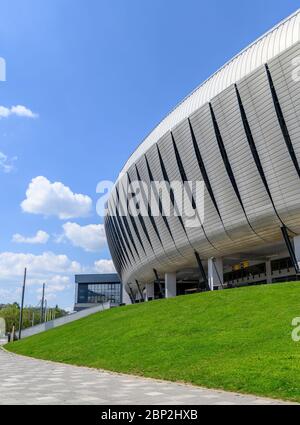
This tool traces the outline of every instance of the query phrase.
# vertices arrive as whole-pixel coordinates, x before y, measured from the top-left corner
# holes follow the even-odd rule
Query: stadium
[[[117,271],[133,303],[159,298],[167,298],[199,291],[224,289],[238,286],[293,281],[300,272],[300,107],[300,12],[299,10],[248,47],[226,64],[180,103],[153,131],[134,152],[122,170],[108,201],[105,227],[110,250]],[[158,181],[204,182],[204,219],[196,229],[185,226],[185,220],[176,214],[164,215],[159,198],[161,215],[154,215],[148,204],[148,215],[136,214],[121,214],[118,207],[120,197],[127,193],[124,188],[137,180],[148,185]],[[174,197],[171,189],[168,196],[175,209]]]

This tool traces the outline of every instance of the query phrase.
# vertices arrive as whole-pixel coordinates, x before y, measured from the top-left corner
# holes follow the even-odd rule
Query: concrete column
[[[137,299],[138,299],[140,303],[144,301],[143,294],[143,290],[141,295],[139,291],[138,290],[138,295]]]
[[[300,236],[296,236],[294,239],[294,245],[295,253],[299,268],[300,266]]]
[[[176,273],[166,273],[165,276],[165,294],[166,298],[173,298],[177,296],[177,286]]]
[[[132,299],[132,303],[134,304],[136,300],[136,295],[131,286],[130,285],[129,283],[125,289],[126,290],[128,290],[128,295],[129,293]]]
[[[222,286],[224,282],[223,265],[223,260],[222,258],[214,259],[216,258],[212,258],[208,260],[208,278],[209,284],[211,291],[213,291],[215,286],[216,287],[220,287]]]
[[[146,284],[146,299],[148,302],[150,298],[151,299],[154,300],[154,295],[155,297],[154,290],[154,283],[148,283],[150,284]]]
[[[79,287],[78,283],[75,283],[75,305],[78,304],[78,293]]]
[[[122,285],[122,303],[128,305],[132,304],[132,302],[125,288],[125,285]]]
[[[267,260],[266,263],[266,273],[267,283],[270,284],[272,283],[272,273],[271,260]]]

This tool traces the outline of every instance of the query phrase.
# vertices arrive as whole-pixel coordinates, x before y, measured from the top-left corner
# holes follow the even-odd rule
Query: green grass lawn
[[[212,388],[229,390],[291,400],[300,402],[300,343],[294,343],[291,337],[293,319],[300,316],[300,283],[263,286],[200,294],[115,309],[98,314],[13,344],[6,345],[7,349],[16,353],[37,358],[150,377],[189,383]]]

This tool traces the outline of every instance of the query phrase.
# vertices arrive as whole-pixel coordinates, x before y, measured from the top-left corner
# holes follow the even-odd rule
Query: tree
[[[7,332],[11,332],[14,324],[17,330],[19,325],[20,307],[18,303],[7,305],[0,307],[0,317],[4,318],[6,322],[6,328]],[[26,307],[23,311],[23,324],[22,329],[28,328],[32,326],[33,318],[34,316],[34,324],[36,325],[40,323],[40,308],[34,307]],[[56,319],[67,315],[67,312],[63,310],[56,306],[54,310]]]

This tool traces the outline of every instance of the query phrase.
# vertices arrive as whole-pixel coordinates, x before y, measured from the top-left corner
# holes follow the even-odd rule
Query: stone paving
[[[250,396],[246,396],[173,383],[122,375],[85,368],[37,360],[8,353],[0,348],[0,405],[84,405],[196,405],[264,405],[285,404],[282,402]]]

